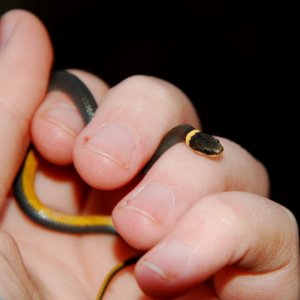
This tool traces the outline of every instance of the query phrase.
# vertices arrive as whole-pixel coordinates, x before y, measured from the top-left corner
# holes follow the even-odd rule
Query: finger
[[[165,81],[145,76],[133,76],[114,87],[105,95],[103,103],[88,126],[84,129],[77,140],[74,151],[74,161],[77,169],[85,181],[94,187],[106,189],[115,188],[125,184],[141,169],[143,164],[148,160],[164,134],[172,127],[179,123],[190,121],[193,125],[197,124],[197,117],[190,103],[181,91]]]
[[[268,177],[265,168],[246,151],[236,144],[226,139],[220,139],[225,149],[222,158],[212,159],[195,154],[184,144],[176,145],[162,156],[147,174],[142,182],[117,205],[113,212],[113,221],[118,232],[130,245],[137,248],[148,249],[154,245],[166,235],[176,225],[178,221],[193,204],[205,195],[226,191],[235,190],[247,191],[260,194],[264,196],[268,195]]]
[[[38,19],[29,13],[17,10],[9,12],[2,17],[0,24],[0,39],[1,43],[0,54],[0,143],[0,163],[1,167],[0,178],[0,201],[3,201],[4,197],[11,186],[12,181],[18,169],[29,142],[29,124],[34,111],[45,92],[48,79],[48,74],[52,60],[52,52],[48,36],[43,26]]]
[[[34,117],[32,125],[32,136],[34,144],[40,153],[49,161],[56,164],[69,164],[72,162],[74,143],[79,133],[85,125],[80,114],[71,99],[64,93],[57,91],[53,91],[48,93],[45,100],[38,109]],[[97,77],[87,72],[76,70],[69,71],[74,74],[84,82],[91,91],[97,102],[99,104],[103,96],[106,92],[108,88],[107,84]]]
[[[23,262],[17,245],[12,237],[5,232],[0,231],[0,292],[1,290],[0,299],[22,299],[26,300],[37,299],[42,299],[40,294],[38,290],[32,281],[28,274],[26,270]]]
[[[299,257],[297,225],[291,213],[281,206],[269,200],[254,194],[238,192],[228,192],[207,196],[195,204],[167,237],[147,253],[136,266],[136,276],[140,285],[145,292],[153,297],[174,297],[198,285],[215,274],[214,286],[219,299],[235,299],[238,295],[239,299],[299,299]]]

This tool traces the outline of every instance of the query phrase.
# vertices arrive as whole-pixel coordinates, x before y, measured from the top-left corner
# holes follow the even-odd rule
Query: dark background
[[[54,45],[55,53],[55,69],[74,67],[85,69],[97,74],[112,85],[133,74],[148,74],[168,80],[178,86],[191,98],[201,117],[205,131],[229,138],[240,144],[265,164],[269,172],[271,180],[271,198],[291,209],[300,221],[300,210],[298,206],[298,185],[300,162],[298,151],[299,125],[299,97],[292,95],[293,86],[290,66],[293,64],[292,47],[289,35],[290,31],[282,2],[277,4],[272,1],[240,1],[236,0],[222,1],[177,0],[167,1],[76,1],[0,0],[0,13],[12,8],[24,8],[33,12],[39,16],[48,29]]]

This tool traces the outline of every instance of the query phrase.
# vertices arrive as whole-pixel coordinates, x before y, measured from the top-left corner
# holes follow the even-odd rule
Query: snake
[[[33,221],[38,224],[51,230],[73,234],[100,233],[111,234],[119,236],[113,225],[111,216],[107,215],[70,215],[59,212],[48,207],[40,200],[35,191],[35,177],[38,169],[39,159],[37,152],[31,144],[28,150],[24,160],[14,181],[13,190],[18,204],[25,214]],[[192,150],[197,153],[209,157],[217,157],[222,154],[224,149],[219,140],[213,136],[193,127],[188,124],[179,124],[167,132],[160,142],[156,150],[150,159],[144,167],[141,173],[146,174],[163,154],[175,144],[183,142]],[[52,71],[48,86],[48,92],[57,90],[67,94],[77,108],[85,124],[88,124],[92,119],[98,106],[93,95],[85,84],[75,75],[66,70]],[[140,257],[132,257],[127,260],[119,264],[109,273],[101,286],[97,296],[98,300],[102,300],[109,283],[115,275],[118,272],[129,265],[135,264]]]

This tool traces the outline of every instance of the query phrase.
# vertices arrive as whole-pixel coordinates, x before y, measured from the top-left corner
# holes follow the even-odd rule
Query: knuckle
[[[213,194],[209,195],[205,197],[201,200],[201,205],[205,206],[206,214],[208,215],[214,220],[213,222],[220,225],[221,227],[225,226],[235,231],[243,226],[241,221],[247,219],[246,216],[248,214],[248,210],[242,205],[238,195],[236,195],[241,193],[231,192],[223,192],[225,193]]]
[[[145,99],[151,103],[159,103],[159,105],[169,106],[174,104],[178,105],[179,104],[183,105],[189,101],[186,95],[178,88],[174,85],[162,79],[150,76],[144,75],[133,75],[124,80],[120,83],[119,87],[126,91],[129,91],[135,95],[138,95]],[[172,106],[168,108],[172,110]]]

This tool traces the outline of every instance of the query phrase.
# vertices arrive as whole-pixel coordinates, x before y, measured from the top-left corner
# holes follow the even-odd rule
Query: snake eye
[[[215,153],[215,152],[210,149],[203,149],[203,153],[207,155],[211,155]]]

